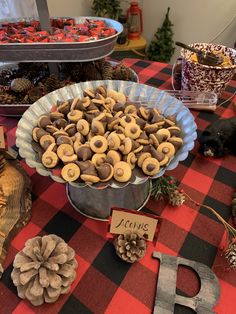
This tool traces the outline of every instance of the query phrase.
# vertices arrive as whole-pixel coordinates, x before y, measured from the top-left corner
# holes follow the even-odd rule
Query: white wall
[[[186,43],[201,42],[208,42],[215,37],[233,17],[236,13],[236,0],[153,0],[139,0],[143,10],[144,33],[143,34],[149,43],[153,38],[157,28],[161,26],[168,6],[171,8],[170,14],[170,18],[174,25],[173,29],[174,33],[174,40],[182,41]],[[92,0],[48,0],[48,4],[51,15],[58,16],[67,16],[88,15],[92,15],[91,6]],[[236,18],[231,25],[215,42],[233,47],[234,43],[236,40]],[[179,48],[176,48],[176,52],[171,61],[174,62],[179,54]]]
[[[163,1],[159,0],[143,0],[143,8],[144,30],[143,34],[148,41],[152,40],[157,28],[161,26],[168,6],[171,8],[170,13],[170,19],[174,25],[173,29],[174,33],[174,41],[181,41],[186,43],[201,42],[208,42],[216,36],[236,13],[236,0],[167,0]],[[233,47],[234,43],[236,40],[236,18],[231,25],[215,42]],[[173,62],[179,54],[180,48],[176,48],[176,51],[172,61]]]
[[[91,0],[47,0],[50,14],[52,16],[77,16],[90,15],[92,14],[91,5]]]

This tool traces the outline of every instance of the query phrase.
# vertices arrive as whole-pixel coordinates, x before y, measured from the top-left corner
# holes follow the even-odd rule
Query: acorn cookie
[[[158,159],[148,157],[148,158],[145,159],[142,164],[142,171],[147,175],[151,176],[155,175],[159,172],[160,168],[160,165],[158,161],[156,160]]]
[[[108,143],[106,138],[102,136],[98,135],[96,136],[95,136],[91,139],[89,145],[90,143],[90,148],[91,148],[93,152],[98,153],[103,153],[107,150],[108,146]]]
[[[58,163],[59,159],[56,153],[50,150],[49,151],[45,151],[42,156],[42,164],[47,168],[54,168]]]
[[[80,174],[80,170],[79,166],[74,163],[69,163],[63,167],[61,171],[61,175],[64,180],[68,182],[72,182],[77,180],[79,178]]]
[[[174,156],[175,152],[175,148],[174,145],[169,142],[165,142],[161,143],[157,148],[157,151],[162,153],[168,157],[169,159]]]
[[[127,162],[121,161],[119,162],[117,162],[114,166],[114,179],[119,182],[126,182],[130,180],[132,173],[131,167],[130,166]]]

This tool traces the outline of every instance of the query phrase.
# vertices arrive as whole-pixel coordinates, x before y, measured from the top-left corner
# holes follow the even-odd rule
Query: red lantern
[[[127,13],[127,19],[129,27],[129,31],[128,38],[131,39],[138,39],[140,36],[143,30],[142,14],[142,10],[139,8],[138,4],[139,3],[135,1],[131,1],[130,7],[128,8]]]

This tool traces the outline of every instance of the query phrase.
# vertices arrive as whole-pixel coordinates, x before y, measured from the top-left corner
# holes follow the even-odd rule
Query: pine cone
[[[113,69],[113,79],[116,80],[132,80],[132,73],[128,67],[121,63],[119,65],[114,68]]]
[[[177,190],[175,190],[175,191],[169,194],[169,204],[173,206],[180,206],[185,202],[185,198],[184,194],[180,192]]]
[[[41,237],[38,236],[27,241],[24,248],[15,257],[13,264],[13,269],[11,276],[14,284],[17,288],[18,296],[23,299],[27,299],[35,306],[45,303],[53,303],[59,298],[60,294],[64,294],[69,292],[71,284],[74,280],[76,276],[75,268],[77,267],[77,263],[74,250],[67,245],[62,238],[52,234]]]
[[[29,104],[30,100],[29,99],[29,95],[28,94],[24,95],[26,94],[22,94],[20,95],[19,93],[19,97],[17,99],[17,103],[22,104]]]
[[[236,193],[234,193],[232,203],[232,210],[233,222],[235,226],[236,224]]]
[[[115,246],[117,255],[122,259],[127,262],[132,263],[139,260],[144,257],[144,256],[146,252],[146,241],[141,236],[134,232],[130,232],[123,235],[119,235],[116,239],[114,244]]]
[[[110,62],[106,61],[105,62],[103,65],[102,70],[102,79],[105,80],[112,80],[113,78],[113,68]]]
[[[6,93],[1,93],[0,96],[0,103],[3,104],[11,104],[15,103],[16,99],[17,98],[13,95]]]
[[[58,78],[55,74],[51,74],[46,80],[44,84],[45,88],[48,93],[60,88],[61,86],[60,82]]]
[[[31,81],[25,78],[17,78],[13,80],[12,80],[11,84],[11,88],[14,92],[19,93],[24,92],[24,93],[28,91],[31,87],[32,89],[32,85]]]
[[[225,251],[225,257],[227,260],[229,264],[230,268],[231,268],[235,269],[236,267],[236,239],[233,239],[233,241],[231,241]]]
[[[33,103],[37,101],[37,100],[43,96],[43,94],[40,88],[36,87],[32,88],[28,93],[29,99],[31,103]]]

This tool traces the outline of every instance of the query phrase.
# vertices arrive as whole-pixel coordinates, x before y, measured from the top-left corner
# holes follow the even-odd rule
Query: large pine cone
[[[0,103],[3,104],[12,104],[16,102],[16,97],[13,95],[11,95],[5,92],[4,92],[0,94]]]
[[[60,81],[56,75],[55,74],[51,74],[46,80],[44,84],[45,88],[48,93],[60,88],[61,86]]]
[[[19,93],[24,93],[28,91],[28,90],[32,88],[32,84],[31,81],[25,78],[17,78],[13,80],[12,80],[11,84],[11,88],[14,92]]]
[[[60,294],[64,294],[69,292],[71,284],[74,280],[76,276],[77,263],[74,250],[66,244],[62,238],[52,234],[41,237],[38,236],[27,241],[24,248],[15,257],[13,264],[13,269],[11,276],[14,284],[17,288],[18,296],[23,299],[28,299],[33,305],[37,306],[45,303],[53,303],[59,298]]]
[[[115,246],[117,255],[122,259],[127,262],[132,263],[139,260],[145,256],[147,244],[146,246],[146,240],[144,239],[138,234],[134,232],[130,232],[123,235],[119,235],[116,239],[114,244]]]

